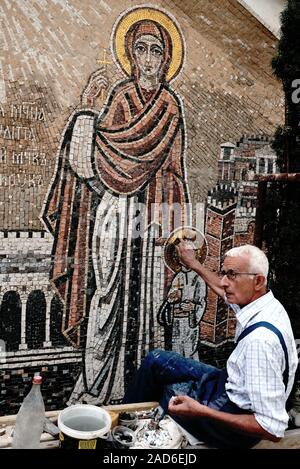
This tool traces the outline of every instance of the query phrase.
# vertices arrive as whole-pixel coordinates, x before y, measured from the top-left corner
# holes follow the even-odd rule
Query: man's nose
[[[229,284],[229,283],[228,279],[226,275],[223,275],[223,277],[221,277],[221,286],[224,287],[228,286]]]

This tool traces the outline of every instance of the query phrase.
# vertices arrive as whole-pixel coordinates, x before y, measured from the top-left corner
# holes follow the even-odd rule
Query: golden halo
[[[172,43],[172,56],[170,65],[167,73],[166,80],[169,81],[173,79],[179,72],[182,66],[184,54],[184,48],[182,36],[176,24],[166,13],[151,7],[136,7],[138,8],[125,13],[119,20],[114,29],[114,35],[115,39],[114,44],[114,48],[115,56],[124,72],[130,77],[131,72],[131,68],[129,60],[126,53],[125,42],[125,38],[128,31],[134,23],[144,20],[151,20],[163,26],[169,33]]]
[[[197,229],[193,227],[187,226],[182,227],[178,228],[172,232],[166,241],[164,247],[164,261],[167,267],[175,273],[180,271],[182,267],[179,260],[176,250],[176,245],[178,242],[178,240],[182,240],[189,241],[193,243],[196,253],[196,257],[202,264],[205,260],[208,252],[207,242],[204,235]]]

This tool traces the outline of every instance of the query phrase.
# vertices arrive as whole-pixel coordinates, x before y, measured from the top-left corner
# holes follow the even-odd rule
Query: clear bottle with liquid
[[[40,445],[40,439],[43,429],[45,417],[45,410],[43,398],[41,392],[42,377],[36,374],[33,378],[32,383],[32,387],[22,404],[17,415],[12,444],[12,448],[17,449],[38,449]]]

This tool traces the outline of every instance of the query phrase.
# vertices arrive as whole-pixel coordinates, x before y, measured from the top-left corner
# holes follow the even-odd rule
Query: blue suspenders
[[[254,330],[259,327],[264,327],[270,330],[275,333],[278,337],[281,345],[284,352],[285,360],[285,369],[283,373],[283,380],[285,387],[285,389],[287,389],[289,374],[289,369],[288,354],[286,345],[282,334],[275,326],[268,322],[264,321],[260,321],[246,328],[240,335],[237,340],[236,345],[246,336]]]

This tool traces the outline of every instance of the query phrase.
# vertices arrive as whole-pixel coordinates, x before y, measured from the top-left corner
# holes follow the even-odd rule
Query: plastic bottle
[[[38,375],[34,375],[32,382],[32,387],[22,404],[17,415],[13,436],[12,447],[16,449],[37,449],[40,445],[40,439],[43,429],[45,417],[45,409],[41,391],[42,376]]]

